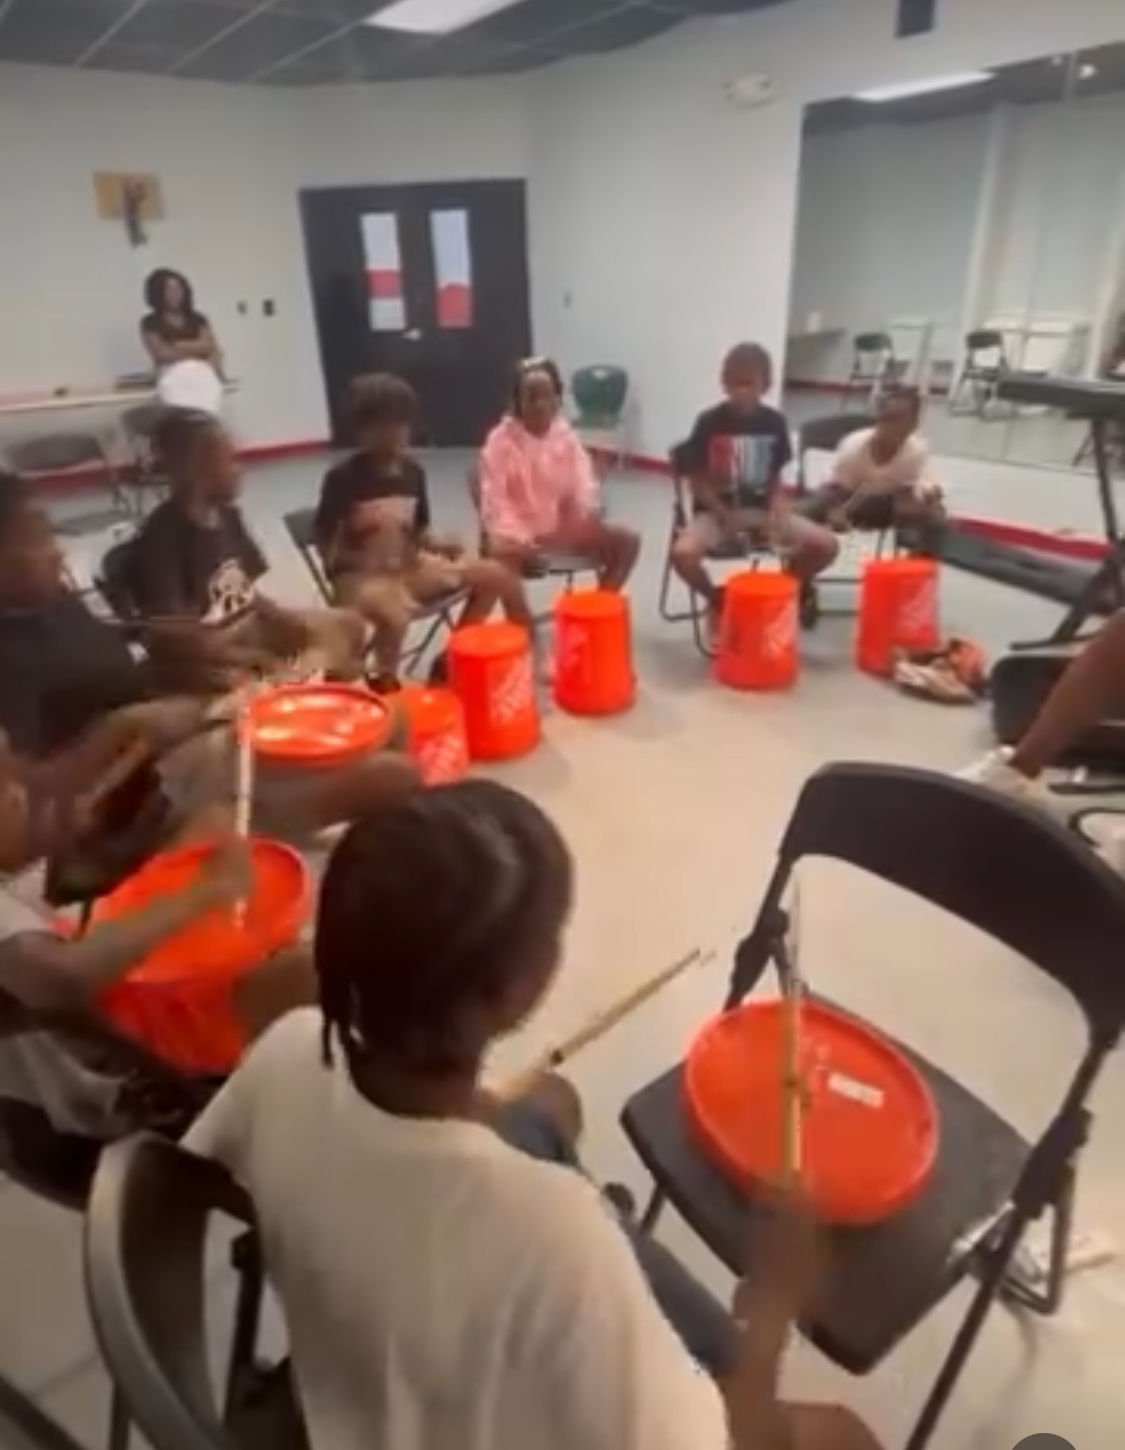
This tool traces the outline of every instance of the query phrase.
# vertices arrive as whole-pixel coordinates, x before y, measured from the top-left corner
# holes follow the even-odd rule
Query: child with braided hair
[[[785,1212],[768,1218],[769,1242],[756,1244],[736,1323],[666,1250],[618,1219],[580,1167],[576,1148],[582,1118],[574,1089],[555,1076],[515,1101],[501,1102],[482,1088],[483,1065],[494,1041],[518,1029],[541,1003],[558,970],[574,886],[571,857],[556,828],[534,803],[500,783],[479,779],[408,793],[354,824],[333,852],[324,878],[314,950],[321,1010],[296,1011],[269,1031],[194,1128],[188,1146],[227,1165],[255,1202],[270,1270],[287,1318],[295,1376],[311,1444],[358,1450],[377,1444],[419,1450],[728,1450],[878,1450],[865,1427],[839,1407],[783,1405],[777,1395],[779,1360],[806,1286],[807,1220]]]

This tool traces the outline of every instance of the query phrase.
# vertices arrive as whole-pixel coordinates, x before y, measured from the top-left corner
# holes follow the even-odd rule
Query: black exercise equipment
[[[838,860],[929,901],[994,938],[1062,986],[1081,1013],[1085,1029],[1065,1091],[1042,1135],[1029,1141],[985,1102],[910,1048],[898,1045],[924,1077],[939,1111],[940,1141],[932,1175],[917,1199],[882,1223],[863,1228],[837,1228],[827,1236],[823,1284],[799,1328],[824,1354],[852,1374],[868,1373],[961,1282],[977,1280],[962,1320],[905,1448],[926,1447],[995,1301],[1000,1295],[1044,1315],[1057,1311],[1064,1287],[1077,1169],[1091,1124],[1090,1095],[1125,1023],[1125,978],[1120,969],[1120,943],[1125,933],[1125,882],[1063,826],[1029,806],[948,776],[897,767],[843,763],[828,766],[807,780],[781,842],[776,865],[754,925],[735,952],[725,1009],[746,998],[771,965],[784,974],[789,923],[784,904],[794,870],[806,856]],[[668,1202],[732,1274],[741,1274],[752,1220],[763,1204],[720,1171],[698,1145],[685,1115],[681,1065],[636,1091],[623,1108],[622,1127],[656,1185],[641,1228],[650,1231],[663,1204]],[[1028,1226],[1045,1214],[1051,1214],[1051,1261],[1046,1286],[1035,1287],[1014,1276],[1013,1267]]]
[[[1105,556],[1090,574],[1053,634],[1047,639],[1014,643],[1011,652],[995,665],[991,679],[994,730],[1001,743],[1013,743],[1024,734],[1077,645],[1085,642],[1080,630],[1093,618],[1111,613],[1125,606],[1125,544],[1112,485],[1111,434],[1125,423],[1125,384],[1100,380],[1065,378],[1013,372],[998,381],[998,396],[1009,402],[1051,407],[1089,422],[1106,547]],[[1075,747],[1072,758],[1102,765],[1111,762],[1125,765],[1125,727],[1106,723]]]

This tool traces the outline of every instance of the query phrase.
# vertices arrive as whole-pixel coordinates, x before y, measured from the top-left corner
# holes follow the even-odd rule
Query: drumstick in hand
[[[237,736],[237,766],[235,812],[235,833],[243,841],[248,839],[250,832],[255,757],[251,726],[252,687],[248,687],[243,691],[235,721]],[[245,923],[247,904],[244,898],[236,906],[236,922],[240,927]]]

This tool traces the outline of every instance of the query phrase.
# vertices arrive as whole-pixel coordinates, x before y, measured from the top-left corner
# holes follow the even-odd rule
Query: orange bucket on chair
[[[876,1224],[906,1207],[924,1190],[936,1163],[940,1133],[939,1113],[927,1083],[905,1053],[867,1024],[819,1000],[807,998],[800,1004],[798,1067],[801,1087],[800,1184],[818,1218],[829,1224],[858,1226]],[[692,1043],[683,1072],[684,1108],[694,1138],[720,1170],[742,1191],[752,1193],[785,1180],[786,1011],[780,999],[754,999],[743,1003],[706,1024]]]
[[[257,969],[269,956],[296,942],[309,914],[311,899],[308,869],[299,855],[283,843],[256,838],[250,842],[251,887],[242,915],[233,906],[208,911],[163,941],[138,966],[100,995],[100,1009],[120,1032],[141,1042],[160,1058],[187,1071],[223,1073],[234,1069],[247,1044],[247,1033],[234,1007],[232,992],[237,980]],[[212,845],[197,843],[158,854],[94,905],[92,924],[124,917],[190,885]]]
[[[459,779],[465,774],[469,761],[463,708],[456,694],[448,689],[412,684],[404,686],[396,698],[401,705],[406,724],[407,748],[427,785],[443,784]]]
[[[450,685],[462,704],[470,760],[498,760],[517,756],[534,749],[540,738],[540,724],[533,672],[531,647],[527,630],[502,620],[465,626],[453,633],[447,651]]]
[[[742,690],[771,690],[787,688],[796,680],[799,663],[798,640],[798,583],[794,577],[781,571],[749,570],[729,578],[725,584],[719,643],[714,665],[715,677],[723,684]]]
[[[555,659],[554,698],[559,707],[572,713],[593,715],[618,713],[630,707],[635,699],[635,678],[632,665],[629,605],[622,593],[598,589],[565,592],[555,604]]]
[[[937,562],[932,558],[898,557],[868,560],[863,569],[855,642],[855,658],[858,668],[872,674],[889,675],[893,670],[896,654],[901,650],[927,650],[936,648],[940,642],[937,582]]]

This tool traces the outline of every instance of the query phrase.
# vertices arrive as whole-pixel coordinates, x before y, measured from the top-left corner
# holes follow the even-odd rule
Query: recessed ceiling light
[[[854,99],[873,104],[879,104],[973,86],[987,82],[994,78],[993,73],[986,71],[971,71],[946,76],[892,84],[865,90],[855,94]]]
[[[394,0],[368,17],[364,23],[374,27],[422,35],[438,35],[454,33],[524,0]]]

